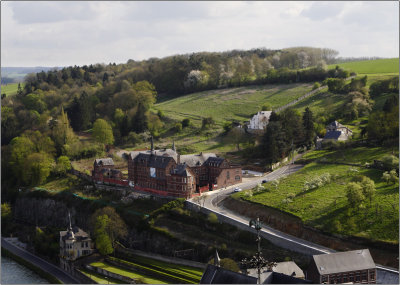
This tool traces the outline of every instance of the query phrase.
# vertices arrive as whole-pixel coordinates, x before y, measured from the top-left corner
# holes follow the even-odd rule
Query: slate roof
[[[325,140],[327,139],[331,139],[338,140],[339,138],[342,134],[342,132],[340,131],[328,131],[323,139]]]
[[[395,272],[379,269],[377,269],[377,276],[376,283],[379,284],[399,284],[399,274]]]
[[[138,151],[134,151],[130,152],[130,155],[132,160],[136,158],[139,154],[143,154],[157,156],[172,157],[177,163],[177,152],[171,149],[159,149],[161,150],[157,150],[151,151],[152,150]]]
[[[180,164],[175,167],[172,171],[172,174],[176,174],[177,175],[189,177],[192,176],[188,169],[187,165],[184,163],[185,164]]]
[[[305,278],[304,273],[301,269],[295,262],[291,261],[288,261],[284,262],[278,262],[272,269],[272,271],[299,278]],[[295,275],[292,275],[294,271]]]
[[[313,259],[316,265],[317,269],[321,275],[328,274],[343,272],[355,271],[359,270],[372,269],[376,267],[368,249],[361,249],[363,250],[358,250],[317,255],[313,255]]]
[[[108,166],[113,166],[114,164],[113,160],[111,159],[113,158],[103,158],[99,159],[95,159],[95,164],[99,165]]]
[[[86,232],[79,228],[75,226],[72,228],[72,232],[71,230],[64,231],[60,231],[60,235],[62,239],[62,240],[69,239],[72,237],[76,240],[81,241],[81,240],[85,240],[89,238],[89,236]]]
[[[155,168],[166,168],[166,167],[171,160],[174,160],[174,158],[166,155],[156,155],[144,153],[139,153],[133,160],[137,162],[146,161],[147,165],[147,166]]]
[[[327,128],[332,127],[330,128],[334,127],[333,128],[345,127],[345,126],[341,124],[335,120],[335,121],[330,123],[330,124],[327,125]]]
[[[257,278],[246,275],[228,270],[220,267],[217,267],[211,264],[208,264],[206,270],[205,270],[199,284],[257,284]]]
[[[200,166],[203,165],[206,160],[210,157],[215,157],[217,156],[213,153],[202,153],[198,154],[180,155],[180,163],[185,163],[190,167]]]
[[[212,166],[219,167],[220,165],[224,160],[224,158],[214,157],[210,157],[205,161],[204,165],[208,166]]]

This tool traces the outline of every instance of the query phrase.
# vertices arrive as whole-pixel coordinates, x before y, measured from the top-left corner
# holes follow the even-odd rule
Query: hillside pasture
[[[358,74],[386,74],[399,75],[399,58],[391,58],[389,59],[380,59],[372,60],[358,61],[342,63],[329,65],[328,68],[333,68],[336,66],[342,67],[342,68],[356,72]]]
[[[376,148],[357,148],[352,150],[332,151],[313,151],[305,155],[303,159],[312,160],[303,169],[281,180],[278,186],[274,187],[270,183],[264,184],[267,190],[249,194],[249,190],[234,194],[234,198],[241,198],[251,202],[275,208],[298,216],[307,224],[326,231],[344,235],[364,237],[373,240],[378,240],[393,243],[398,243],[399,234],[398,227],[399,195],[398,190],[399,184],[386,184],[381,178],[384,171],[340,164],[342,162],[362,164],[366,162],[371,162],[375,159],[380,158],[384,155],[390,153],[390,149]],[[376,193],[372,201],[366,200],[359,209],[353,209],[349,206],[346,196],[346,185],[359,175],[367,176],[375,182]],[[315,189],[305,190],[304,186],[306,182],[327,173],[332,177],[330,182]],[[332,162],[337,164],[329,164],[325,162]]]
[[[17,94],[18,87],[18,83],[10,83],[12,84],[1,85],[1,94],[6,94],[6,96],[12,96]],[[25,87],[24,86],[23,82],[22,84],[21,82],[21,88]]]
[[[235,120],[242,121],[249,121],[252,115],[261,110],[262,104],[269,103],[274,108],[284,105],[298,98],[308,92],[312,90],[312,84],[274,84],[270,85],[254,86],[236,88],[232,88],[216,90],[194,93],[170,100],[155,104],[155,108],[164,112],[166,116],[176,120],[181,120],[185,118],[191,118],[197,125],[201,125],[201,119],[205,117],[213,117],[218,124],[222,124],[225,121],[231,121]]]

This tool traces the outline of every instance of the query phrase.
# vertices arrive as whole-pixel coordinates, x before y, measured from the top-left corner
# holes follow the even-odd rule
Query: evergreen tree
[[[147,128],[147,118],[145,114],[145,108],[141,105],[143,104],[139,103],[137,111],[133,118],[132,122],[132,130],[136,132],[136,133],[140,133],[144,132]]]
[[[314,140],[315,134],[314,127],[314,123],[313,114],[311,110],[307,107],[304,112],[303,115],[303,125],[305,133],[304,134],[305,143],[308,147],[311,146]]]
[[[263,153],[266,159],[267,163],[271,164],[277,161],[285,156],[286,149],[285,136],[284,132],[283,132],[281,123],[273,121],[268,124],[267,127],[266,132],[263,137],[262,146]]]

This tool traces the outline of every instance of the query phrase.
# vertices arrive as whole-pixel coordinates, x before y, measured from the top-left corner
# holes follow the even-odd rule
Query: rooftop
[[[358,250],[317,255],[313,255],[313,259],[319,272],[321,275],[341,272],[345,272],[361,270],[366,269],[371,269],[376,267],[368,249],[361,249],[363,250]]]

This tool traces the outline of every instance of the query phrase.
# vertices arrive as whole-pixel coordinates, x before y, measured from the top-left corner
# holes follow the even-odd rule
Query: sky
[[[100,63],[126,63],[129,59],[138,60],[204,51],[221,51],[258,48],[277,49],[299,46],[330,48],[337,50],[340,57],[399,57],[399,3],[395,1],[368,1],[364,2],[340,1],[295,2],[276,1],[216,2],[198,1],[134,2],[82,1],[24,1],[13,2],[1,1],[1,66],[64,66]]]

